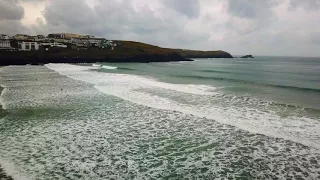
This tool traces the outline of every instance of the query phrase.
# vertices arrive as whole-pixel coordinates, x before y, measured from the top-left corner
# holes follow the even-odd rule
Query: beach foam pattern
[[[9,115],[0,120],[0,149],[1,163],[10,162],[13,172],[29,179],[179,179],[183,178],[190,179],[236,178],[253,179],[315,179],[320,178],[320,153],[318,149],[283,139],[251,133],[229,125],[220,123],[215,120],[184,112],[172,111],[177,107],[191,108],[191,100],[199,96],[217,96],[210,87],[200,86],[202,90],[198,92],[193,89],[180,89],[173,85],[168,88],[161,88],[163,84],[155,82],[157,88],[162,89],[153,94],[150,85],[139,85],[139,76],[133,88],[128,80],[122,80],[121,84],[110,81],[110,87],[115,89],[106,89],[107,83],[101,77],[92,76],[98,83],[93,84],[87,79],[83,82],[73,80],[42,67],[34,66],[5,67],[0,70],[0,82],[7,90],[2,94],[3,102]],[[76,79],[87,77],[91,67],[79,71],[75,70],[69,75]],[[162,97],[165,92],[169,94],[166,98]],[[182,98],[186,93],[190,99]],[[123,88],[122,83],[130,88]],[[108,96],[109,90],[113,96]],[[61,74],[71,72],[67,70]],[[178,85],[184,87],[189,85]]]
[[[174,84],[156,81],[155,79],[134,75],[94,72],[87,69],[85,72],[81,66],[77,72],[75,65],[71,65],[49,64],[48,67],[60,73],[72,78],[92,84],[103,93],[116,96],[134,103],[154,108],[177,111],[188,114],[213,119],[219,122],[235,126],[242,129],[255,133],[262,133],[266,135],[290,140],[320,149],[320,134],[318,131],[320,128],[319,116],[313,117],[308,117],[304,108],[283,106],[270,102],[266,102],[246,97],[238,97],[215,93],[216,88],[211,86],[201,85]],[[73,71],[67,70],[72,68]]]

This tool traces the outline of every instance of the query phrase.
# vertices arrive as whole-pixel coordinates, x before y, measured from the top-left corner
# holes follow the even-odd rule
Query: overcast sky
[[[17,33],[40,34],[47,34],[51,32],[70,32],[93,35],[110,39],[116,39],[140,41],[164,47],[197,49],[204,50],[225,50],[234,55],[248,54],[261,55],[320,56],[320,0],[0,0],[0,33],[13,34]]]

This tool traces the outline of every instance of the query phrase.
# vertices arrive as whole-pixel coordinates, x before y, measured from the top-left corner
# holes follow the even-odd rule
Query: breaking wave
[[[105,69],[111,70],[118,69],[118,67],[111,66],[103,65],[102,64],[102,68]]]
[[[320,149],[318,129],[320,129],[320,122],[310,117],[300,116],[305,110],[304,108],[279,105],[272,103],[265,102],[245,97],[244,98],[219,94],[215,92],[216,88],[208,85],[176,84],[161,82],[151,78],[136,75],[107,73],[88,71],[84,71],[83,67],[79,66],[60,64],[49,64],[47,67],[74,79],[84,81],[91,84],[100,91],[106,94],[115,96],[141,105],[159,109],[176,111],[200,117],[212,119],[225,124],[231,125],[250,132],[263,134],[268,136],[282,138],[307,145],[315,147]],[[287,110],[288,107],[293,108],[292,112]],[[68,69],[76,69],[79,68],[76,72]],[[283,112],[289,113],[284,116]]]

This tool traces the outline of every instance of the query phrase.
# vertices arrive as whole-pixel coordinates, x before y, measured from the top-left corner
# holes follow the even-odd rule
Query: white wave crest
[[[208,95],[215,94],[213,91],[217,88],[205,85],[180,84],[175,84],[156,81],[156,80],[152,78],[148,78],[136,75],[118,74],[111,74],[87,71],[95,68],[84,66],[85,67],[67,64],[48,64],[47,67],[60,73],[61,74],[66,75],[72,78],[90,83],[96,85],[100,84],[104,84],[110,86],[125,86],[130,89],[135,90],[133,89],[159,88],[186,93],[204,95]]]
[[[99,64],[92,64],[93,67],[101,67],[103,65]]]
[[[102,65],[103,70],[104,69],[108,69],[111,70],[118,69],[118,67],[110,66]]]
[[[86,71],[90,70],[99,69],[99,67],[89,66],[80,66],[68,64],[46,64],[45,66],[50,69],[63,72],[73,72]]]
[[[0,159],[0,164],[4,171],[5,171],[6,175],[10,176],[11,177],[16,180],[31,180],[35,178],[29,176],[28,177],[21,173],[21,171],[16,169],[16,166],[12,163],[8,161],[1,158]]]

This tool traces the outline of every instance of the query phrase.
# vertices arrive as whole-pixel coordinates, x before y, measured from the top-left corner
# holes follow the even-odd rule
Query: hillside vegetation
[[[130,51],[130,53],[153,53],[157,54],[174,53],[172,52],[177,53],[181,55],[186,58],[233,58],[232,55],[224,51],[219,50],[217,51],[208,51],[192,50],[178,49],[162,48],[160,47],[138,42],[128,41],[116,41],[122,43],[124,48],[125,49]]]
[[[181,61],[193,61],[187,58],[201,58],[205,57],[216,58],[228,58],[232,57],[230,54],[222,51],[198,51],[175,49],[163,48],[156,46],[139,42],[127,41],[113,41],[117,43],[117,46],[113,48],[108,48],[102,49],[98,47],[90,47],[87,49],[72,48],[71,45],[66,48],[58,48],[54,47],[47,50],[41,47],[38,51],[4,51],[0,52],[0,65],[23,64],[33,64],[56,63],[81,63],[104,62],[158,62]]]
[[[215,51],[204,51],[194,50],[176,49],[172,49],[176,52],[187,58],[233,58],[232,55],[224,51],[219,50]]]

